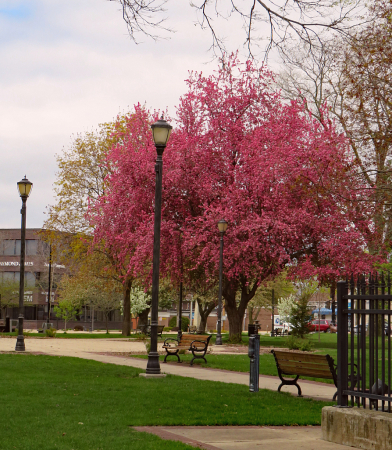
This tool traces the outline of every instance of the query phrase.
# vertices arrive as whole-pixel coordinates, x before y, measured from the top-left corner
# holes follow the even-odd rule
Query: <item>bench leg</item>
[[[297,387],[298,391],[298,397],[302,397],[302,392],[300,387],[297,382],[299,378],[299,376],[295,376],[297,377],[293,380],[294,379],[283,379],[283,378],[279,372],[279,378],[280,378],[282,382],[278,388],[278,392],[280,392],[282,387],[285,385],[294,385]]]
[[[166,350],[167,354],[165,356],[163,363],[166,363],[166,360],[168,356],[176,356],[178,360],[178,363],[182,363],[181,362],[180,358],[178,354],[179,350],[175,350],[177,351],[175,353],[171,353],[167,351],[167,348]]]
[[[205,359],[205,355],[207,351],[207,346],[203,349],[199,349],[193,348],[189,349],[192,351],[193,357],[190,363],[191,367],[193,365],[193,361],[196,359],[203,359],[207,364],[207,360]],[[197,352],[201,353],[198,356]]]

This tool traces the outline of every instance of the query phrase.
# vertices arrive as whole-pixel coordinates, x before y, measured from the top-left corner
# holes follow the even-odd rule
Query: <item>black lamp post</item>
[[[146,374],[155,375],[160,373],[159,355],[157,349],[158,306],[159,294],[159,275],[160,253],[161,210],[162,190],[162,156],[173,127],[162,118],[156,122],[151,126],[155,145],[156,146],[157,156],[155,168],[156,176],[155,201],[154,228],[153,263],[152,288],[151,319],[151,345],[147,365]]]
[[[223,219],[218,222],[218,227],[220,234],[220,255],[219,278],[219,285],[218,308],[218,318],[217,333],[215,345],[222,345],[221,325],[222,307],[222,288],[223,266],[223,236],[227,229],[228,223]]]
[[[19,299],[18,335],[15,350],[16,351],[25,351],[25,347],[23,331],[24,309],[24,285],[25,263],[25,242],[26,220],[26,202],[28,198],[32,188],[32,184],[25,176],[22,180],[17,183],[18,188],[21,199],[22,197],[21,222],[21,243],[20,266],[20,276]]]
[[[52,248],[50,243],[49,248],[49,267],[48,286],[48,308],[47,325],[48,328],[50,320],[51,302],[51,289],[52,283],[51,279],[52,271]]]

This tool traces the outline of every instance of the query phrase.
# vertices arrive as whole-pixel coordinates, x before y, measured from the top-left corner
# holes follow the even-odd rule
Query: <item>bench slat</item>
[[[283,367],[290,368],[294,369],[298,368],[302,368],[305,370],[310,369],[308,370],[315,369],[327,371],[330,371],[329,365],[326,363],[324,364],[308,362],[286,361],[279,361],[279,365],[282,369]]]
[[[326,356],[324,355],[318,355],[301,353],[291,352],[287,352],[274,350],[274,352],[279,361],[288,361],[286,360],[305,362],[326,362]]]
[[[322,378],[329,379],[333,379],[333,377],[330,371],[326,371],[317,369],[318,368],[311,369],[307,368],[307,369],[299,367],[297,368],[280,366],[280,367],[282,374],[287,375],[300,375],[310,377]]]

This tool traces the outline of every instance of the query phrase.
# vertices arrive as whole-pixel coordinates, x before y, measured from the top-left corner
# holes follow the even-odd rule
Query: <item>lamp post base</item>
[[[18,335],[16,344],[15,351],[25,351],[24,335]]]
[[[150,375],[157,374],[161,374],[159,359],[159,353],[157,352],[150,352],[148,356],[148,361],[146,370],[146,374]]]
[[[149,378],[165,378],[166,376],[166,374],[164,373],[158,374],[154,374],[140,373],[139,376],[140,377],[148,379]]]
[[[222,336],[221,334],[217,334],[216,338],[215,345],[222,345]]]
[[[25,347],[23,331],[23,325],[24,319],[23,315],[20,314],[18,318],[18,335],[16,344],[15,351],[25,351]]]

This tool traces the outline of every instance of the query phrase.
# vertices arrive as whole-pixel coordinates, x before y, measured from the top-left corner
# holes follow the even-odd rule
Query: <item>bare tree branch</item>
[[[243,45],[247,47],[250,56],[253,52],[253,47],[262,47],[267,54],[274,47],[280,47],[289,40],[298,38],[309,45],[313,45],[315,41],[320,40],[320,34],[324,30],[346,34],[359,23],[361,14],[364,8],[364,0],[213,0],[189,0],[190,6],[197,10],[199,27],[210,31],[212,40],[211,49],[215,54],[228,52],[224,44],[225,38],[219,31],[219,24],[214,19],[229,21],[234,21],[238,18],[242,19],[244,36]],[[166,0],[108,0],[117,2],[121,4],[123,17],[127,25],[130,36],[136,43],[136,34],[140,33],[155,39],[160,38],[159,31],[173,31],[163,26],[165,20],[163,16]],[[268,24],[269,32],[265,33],[264,23]]]

